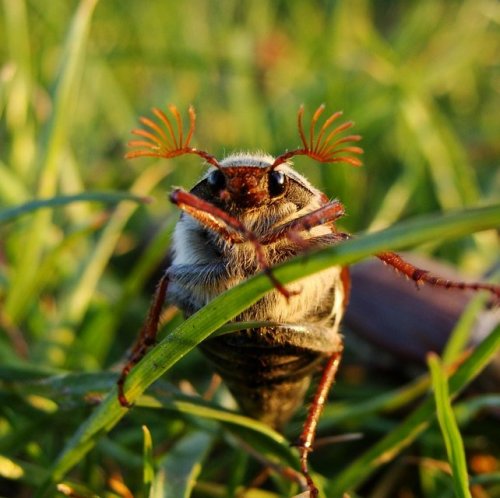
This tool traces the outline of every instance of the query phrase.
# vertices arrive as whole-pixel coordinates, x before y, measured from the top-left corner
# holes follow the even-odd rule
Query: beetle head
[[[237,154],[229,157],[220,162],[220,167],[211,169],[206,176],[206,182],[214,199],[218,200],[223,204],[232,204],[247,209],[253,207],[259,207],[269,203],[283,196],[286,190],[288,180],[284,172],[273,167],[274,158],[266,155],[259,155]]]

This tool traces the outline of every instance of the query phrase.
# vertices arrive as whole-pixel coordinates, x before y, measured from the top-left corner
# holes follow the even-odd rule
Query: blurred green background
[[[275,155],[299,145],[295,115],[301,103],[309,114],[323,101],[329,113],[342,109],[346,118],[356,122],[355,132],[363,135],[364,166],[322,165],[297,157],[297,168],[328,194],[344,202],[348,214],[341,226],[352,232],[380,229],[418,214],[498,202],[500,195],[499,143],[500,117],[500,78],[498,70],[500,6],[495,0],[351,1],[148,1],[112,0],[52,1],[2,0],[0,10],[0,359],[4,373],[0,404],[0,456],[34,471],[17,478],[0,479],[0,495],[28,497],[41,481],[42,469],[52,462],[62,448],[62,437],[70,436],[89,411],[75,400],[54,404],[46,397],[26,396],[32,387],[7,388],[10,384],[63,372],[104,372],[121,359],[140,326],[178,214],[165,195],[174,184],[190,188],[203,170],[196,156],[167,161],[123,159],[131,129],[151,107],[175,103],[185,116],[189,103],[196,107],[198,118],[193,145],[220,157],[239,150],[262,150]],[[142,496],[140,416],[123,427],[118,440],[106,436],[74,478],[89,489],[102,496],[129,496],[110,483],[110,476],[122,476],[134,496]],[[488,270],[498,258],[498,235],[491,231],[452,243],[427,245],[423,250],[446,259],[476,276]],[[197,487],[198,496],[226,496],[246,480],[247,464],[237,451],[237,468],[226,487]],[[154,414],[149,414],[162,449],[170,433],[178,439],[190,425],[178,414],[166,428]],[[440,480],[424,475],[410,496],[443,496]],[[208,377],[196,352],[172,378]],[[50,198],[69,203],[64,207],[33,210],[29,200]],[[133,200],[120,201],[113,193],[130,192],[155,199],[147,207]],[[72,195],[95,192],[97,201],[70,202]],[[202,481],[217,481],[219,468],[205,470]],[[7,476],[9,465],[0,459],[0,474]]]

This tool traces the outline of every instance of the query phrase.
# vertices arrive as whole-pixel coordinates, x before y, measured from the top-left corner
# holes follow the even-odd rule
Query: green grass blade
[[[259,421],[239,413],[216,406],[202,399],[179,394],[167,397],[163,396],[153,397],[145,395],[139,398],[137,406],[143,407],[168,409],[176,412],[194,416],[200,419],[213,420],[221,423],[230,430],[246,440],[252,440],[252,446],[267,455],[271,455],[293,467],[298,469],[298,460],[285,437],[281,434]]]
[[[78,87],[83,69],[85,49],[92,16],[98,0],[82,0],[74,16],[67,37],[60,71],[58,77],[54,98],[54,110],[42,136],[42,141],[37,155],[40,159],[38,171],[40,172],[37,195],[41,198],[54,197],[58,176],[58,162],[67,138],[68,131],[71,127],[72,114],[69,110]],[[5,307],[7,314],[13,322],[17,322],[31,296],[38,266],[40,261],[48,227],[50,226],[50,213],[39,211],[34,218],[22,253],[17,263],[17,271],[14,275],[11,291],[7,297]]]
[[[44,152],[43,162],[40,179],[38,195],[43,197],[52,195],[56,186],[57,176],[57,162],[69,132],[73,109],[72,102],[81,80],[85,61],[85,51],[93,13],[98,0],[80,0],[78,8],[74,15],[70,29],[67,36],[61,60],[61,68],[56,85],[54,100],[54,110],[43,138]]]
[[[442,354],[443,362],[446,364],[450,364],[455,361],[464,350],[471,338],[471,332],[479,314],[484,308],[485,300],[485,296],[479,295],[473,298],[464,311],[455,325]]]
[[[206,457],[213,442],[213,436],[205,432],[200,431],[189,434],[179,441],[168,453],[161,463],[151,490],[150,498],[190,498],[197,477],[201,469],[202,462]]]
[[[418,143],[422,155],[427,161],[429,173],[433,179],[435,191],[441,205],[445,209],[450,209],[469,203],[476,202],[478,198],[478,187],[471,168],[467,168],[460,160],[461,156],[452,153],[456,152],[453,147],[454,143],[450,143],[449,133],[444,123],[439,119],[437,109],[432,104],[416,95],[409,93],[401,106],[403,116],[414,135],[413,142]]]
[[[10,76],[8,85],[3,77],[0,86],[0,117],[3,113],[3,93],[6,88],[5,103],[6,124],[10,132],[10,144],[6,147],[2,146],[2,152],[9,150],[9,156],[8,163],[12,166],[8,175],[13,181],[11,185],[17,183],[22,189],[22,184],[29,176],[35,138],[35,132],[30,114],[30,101],[33,89],[33,58],[30,43],[29,9],[25,0],[13,2],[3,0],[5,42],[3,56],[2,66],[12,64],[16,69]],[[1,185],[0,190],[6,191],[7,185]],[[0,171],[0,177],[5,176]]]
[[[16,176],[4,162],[0,159],[0,201],[1,205],[8,205],[17,203],[28,198],[29,198],[29,193],[26,187],[23,183],[20,178]]]
[[[142,428],[144,441],[143,448],[144,459],[143,472],[144,496],[149,496],[150,492],[155,476],[154,464],[153,447],[152,437],[150,432],[147,426],[143,424]]]
[[[453,411],[450,400],[448,386],[444,371],[436,354],[430,354],[428,358],[428,362],[431,374],[436,406],[438,420],[445,444],[452,471],[453,480],[456,496],[460,498],[471,498],[471,494],[469,488],[468,476],[463,442]]]
[[[500,472],[491,472],[493,473],[488,473],[475,476],[471,479],[471,484],[475,485],[476,484],[480,485],[483,484],[500,484]]]
[[[484,394],[486,395],[475,396],[455,404],[454,410],[456,418],[461,425],[465,425],[475,418],[479,413],[491,411],[496,412],[500,411],[500,394]]]
[[[79,323],[82,319],[90,302],[100,278],[106,267],[127,222],[137,209],[136,205],[127,205],[123,204],[117,208],[106,225],[98,242],[85,262],[78,279],[78,283],[73,290],[66,298],[64,304],[65,310],[64,323]],[[170,165],[163,163],[157,163],[144,170],[131,187],[131,192],[139,196],[146,196],[171,170]]]
[[[343,422],[348,422],[357,421],[368,418],[375,413],[390,413],[407,406],[427,392],[430,384],[429,376],[425,375],[413,381],[402,387],[356,403],[329,403],[324,410],[319,425],[321,430],[328,428],[336,427]]]
[[[354,489],[359,486],[382,465],[390,461],[421,434],[428,426],[435,414],[434,400],[430,397],[420,405],[402,424],[368,450],[338,475],[331,484],[329,496],[335,497],[340,496],[348,489]],[[475,350],[471,355],[450,378],[449,387],[451,399],[456,397],[485,367],[500,348],[500,327],[497,327]]]
[[[323,250],[313,254],[303,255],[278,266],[274,271],[275,275],[282,283],[286,284],[334,265],[347,265],[371,254],[392,248],[399,249],[431,240],[462,236],[472,231],[494,227],[500,225],[500,204],[451,214],[441,217],[427,217],[393,227],[377,234],[369,234]],[[143,361],[139,363],[127,379],[126,394],[130,402],[134,402],[142,392],[174,364],[213,332],[259,299],[273,287],[266,275],[259,274],[219,296],[198,312],[184,322],[151,351]],[[66,472],[80,461],[82,457],[95,443],[102,433],[111,429],[127,413],[127,409],[120,406],[117,400],[116,390],[113,390],[68,442],[64,450],[54,464],[51,474],[52,482],[58,482]]]
[[[0,224],[9,222],[21,216],[29,214],[41,209],[53,208],[65,206],[77,202],[98,202],[114,204],[124,201],[133,201],[139,203],[144,203],[148,202],[148,198],[124,192],[88,192],[71,195],[62,195],[46,199],[42,199],[26,202],[20,205],[0,210]]]

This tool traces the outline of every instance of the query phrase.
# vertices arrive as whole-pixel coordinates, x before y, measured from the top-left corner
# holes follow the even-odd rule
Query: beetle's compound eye
[[[207,180],[208,184],[213,192],[217,192],[223,189],[226,184],[226,180],[224,175],[219,169],[215,169],[208,175]]]
[[[268,185],[270,197],[276,197],[280,195],[284,192],[286,185],[286,175],[282,171],[276,170],[272,170],[269,174]]]

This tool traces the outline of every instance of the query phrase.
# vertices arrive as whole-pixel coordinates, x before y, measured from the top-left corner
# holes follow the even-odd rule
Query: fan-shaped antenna
[[[129,152],[124,156],[128,158],[147,157],[172,158],[186,154],[195,154],[201,157],[214,166],[220,169],[220,165],[215,157],[207,152],[189,146],[195,129],[196,113],[191,105],[188,110],[190,122],[188,132],[184,137],[182,119],[180,113],[175,105],[169,105],[168,107],[176,122],[176,130],[170,118],[161,110],[153,107],[152,111],[157,119],[153,120],[147,117],[141,117],[140,121],[147,129],[134,129],[131,133],[141,138],[128,141],[128,146],[135,149]]]
[[[354,166],[361,166],[362,163],[360,159],[350,154],[362,154],[364,150],[359,147],[351,145],[345,146],[344,145],[361,140],[361,135],[338,136],[355,124],[351,121],[341,124],[329,132],[328,129],[342,114],[340,111],[333,114],[323,123],[317,137],[315,137],[315,129],[316,123],[325,108],[324,103],[313,113],[308,138],[304,130],[302,120],[304,112],[304,106],[300,107],[298,113],[298,128],[303,147],[298,149],[286,152],[277,157],[271,167],[272,170],[294,156],[301,155],[305,155],[317,161],[324,163],[345,162]]]

